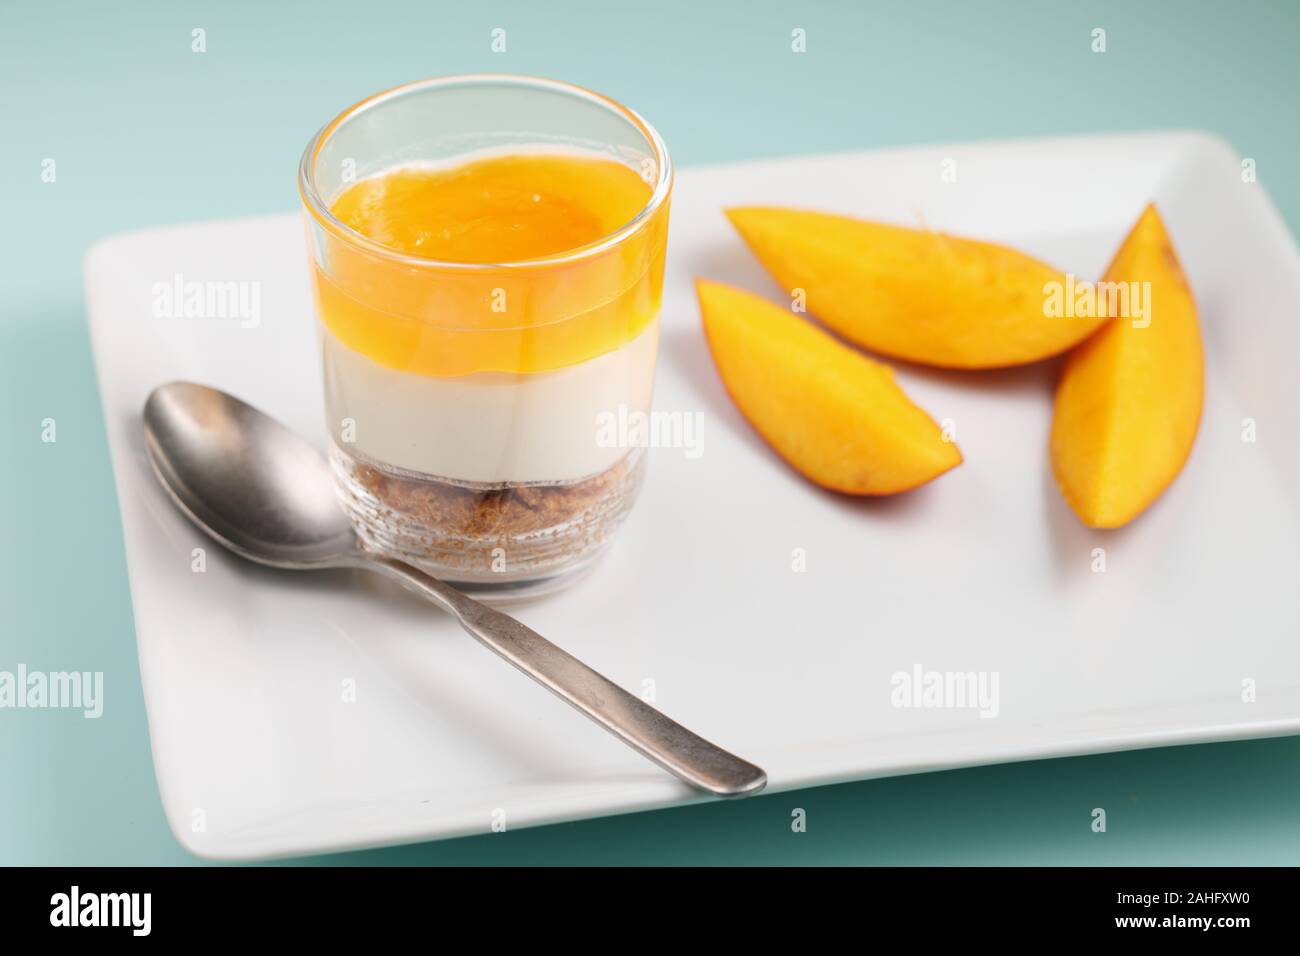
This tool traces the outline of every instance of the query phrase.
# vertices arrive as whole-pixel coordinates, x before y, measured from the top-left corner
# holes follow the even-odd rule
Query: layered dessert
[[[640,450],[602,442],[601,416],[649,411],[653,383],[666,217],[637,223],[653,192],[640,170],[611,156],[573,151],[481,154],[452,163],[399,165],[349,184],[330,202],[330,213],[363,242],[326,241],[314,259],[333,465],[349,511],[366,546],[401,557],[451,581],[473,584],[535,581],[577,570],[599,553],[630,508],[643,473]]]

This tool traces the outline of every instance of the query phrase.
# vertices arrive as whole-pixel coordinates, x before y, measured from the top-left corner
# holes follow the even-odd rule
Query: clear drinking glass
[[[601,553],[634,503],[645,468],[640,448],[620,446],[618,431],[605,426],[650,411],[672,175],[671,161],[658,134],[636,113],[601,95],[562,82],[510,75],[472,75],[420,81],[372,96],[340,114],[312,139],[301,160],[299,183],[306,221],[322,349],[332,464],[342,499],[365,546],[399,557],[447,580],[490,595],[536,594],[567,582]],[[396,251],[347,226],[330,209],[351,184],[409,165],[451,166],[481,156],[553,151],[617,161],[637,171],[650,197],[638,214],[602,239],[545,258],[484,264],[434,260]]]

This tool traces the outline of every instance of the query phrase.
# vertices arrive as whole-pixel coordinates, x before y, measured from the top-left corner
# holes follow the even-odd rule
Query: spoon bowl
[[[220,390],[188,382],[174,382],[157,387],[147,399],[143,414],[146,451],[156,475],[173,500],[190,519],[231,550],[248,559],[277,568],[300,570],[353,565],[359,556],[359,541],[338,500],[330,470],[323,456],[303,438],[254,407]]]

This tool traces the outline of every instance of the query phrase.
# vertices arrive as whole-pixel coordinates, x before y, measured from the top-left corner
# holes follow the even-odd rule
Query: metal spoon
[[[759,791],[767,784],[765,771],[692,733],[503,612],[486,606],[402,561],[364,551],[337,498],[328,465],[312,445],[261,411],[217,389],[176,381],[153,390],[144,407],[145,444],[152,467],[171,498],[194,523],[227,548],[252,561],[282,569],[364,568],[382,573],[447,611],[477,640],[651,760],[690,785],[720,796],[741,796]]]

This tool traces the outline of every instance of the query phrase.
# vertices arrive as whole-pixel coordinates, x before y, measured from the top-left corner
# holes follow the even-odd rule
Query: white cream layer
[[[470,482],[560,482],[592,476],[612,467],[629,449],[601,446],[599,423],[603,414],[618,416],[623,405],[629,413],[650,411],[658,336],[657,318],[633,340],[614,351],[560,370],[523,374],[487,372],[458,377],[423,376],[384,367],[341,343],[323,326],[322,334],[328,426],[336,442],[373,461],[432,476]]]

